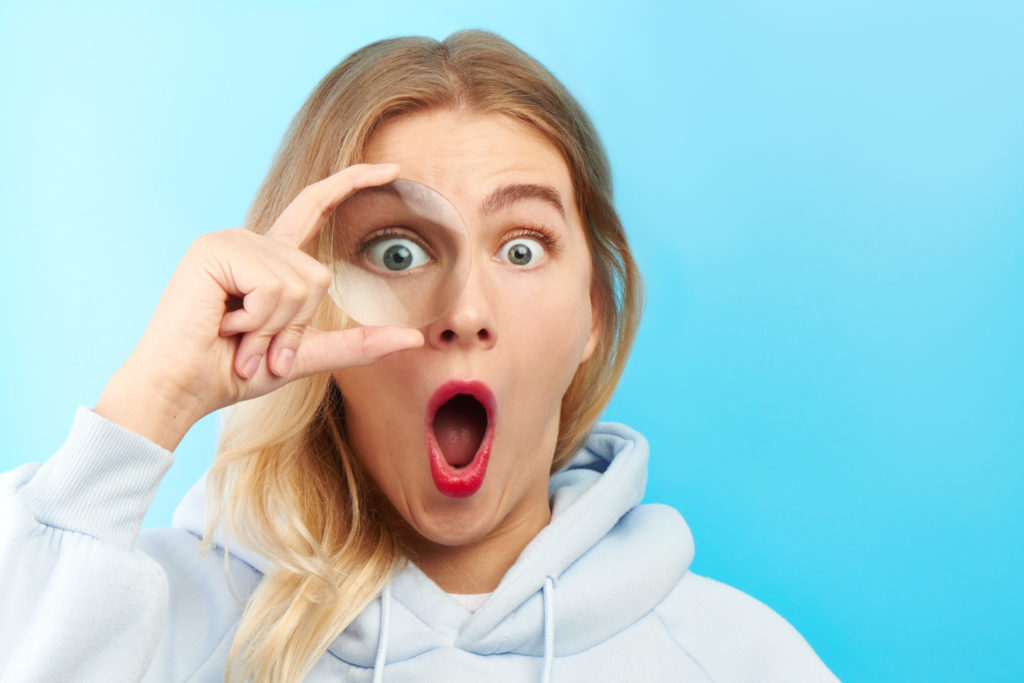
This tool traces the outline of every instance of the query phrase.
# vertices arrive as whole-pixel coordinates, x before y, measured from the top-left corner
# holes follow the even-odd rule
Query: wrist
[[[183,390],[173,379],[145,372],[133,356],[117,371],[107,384],[93,410],[96,414],[137,434],[170,451],[174,450],[191,427],[208,412],[203,410],[197,397]]]

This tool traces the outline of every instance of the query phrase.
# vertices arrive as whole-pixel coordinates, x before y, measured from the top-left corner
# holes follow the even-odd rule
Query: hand
[[[194,242],[175,271],[137,348],[108,384],[94,411],[172,450],[197,420],[216,409],[265,394],[297,378],[374,361],[385,354],[422,345],[423,337],[417,330],[389,327],[320,331],[309,326],[330,282],[330,271],[300,249],[321,230],[333,208],[358,189],[384,184],[397,178],[399,168],[394,164],[352,166],[304,189],[288,206],[265,236],[237,228],[204,235]]]

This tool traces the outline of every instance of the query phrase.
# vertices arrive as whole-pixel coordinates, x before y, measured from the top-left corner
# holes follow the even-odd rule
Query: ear
[[[599,295],[596,287],[592,286],[590,293],[591,319],[591,327],[589,336],[580,361],[581,364],[589,359],[595,350],[600,340],[602,329],[602,318],[603,304]]]

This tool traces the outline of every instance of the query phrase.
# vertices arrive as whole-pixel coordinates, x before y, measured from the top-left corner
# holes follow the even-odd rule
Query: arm
[[[761,602],[734,588],[688,571],[678,585],[656,610],[666,629],[680,647],[716,681],[757,681],[787,683],[836,683],[837,679],[821,660],[803,637],[782,617]]]
[[[169,451],[82,408],[66,443],[43,466],[29,464],[0,476],[0,681],[64,681],[71,680],[138,681],[148,668],[167,610],[167,579],[158,564],[133,546],[143,517],[158,484],[174,459]]]
[[[284,211],[265,236],[242,230],[227,230],[198,238],[176,269],[137,348],[108,383],[94,411],[80,411],[69,440],[44,466],[28,465],[0,477],[0,681],[130,680],[175,678],[176,673],[150,671],[156,647],[188,648],[176,642],[167,645],[168,620],[168,579],[179,575],[169,569],[177,557],[164,557],[165,567],[134,546],[139,527],[159,482],[173,460],[171,452],[195,421],[219,408],[262,395],[301,377],[372,361],[385,354],[423,344],[419,331],[397,328],[365,328],[319,331],[310,324],[330,281],[330,272],[301,249],[322,227],[334,206],[355,190],[395,179],[397,166],[352,166],[304,189]]]

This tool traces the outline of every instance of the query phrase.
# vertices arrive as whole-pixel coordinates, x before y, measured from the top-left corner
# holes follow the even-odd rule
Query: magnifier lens
[[[332,218],[328,265],[333,275],[329,295],[342,311],[357,323],[370,326],[395,325],[417,328],[431,323],[447,311],[463,289],[469,267],[468,237],[464,223],[453,205],[435,190],[414,181],[400,179],[382,186],[361,189],[336,207]]]

